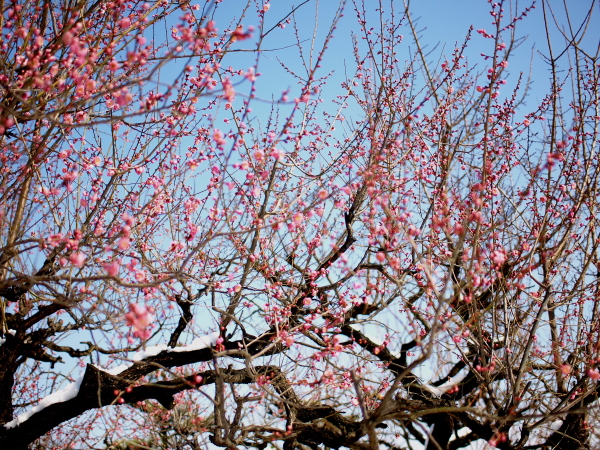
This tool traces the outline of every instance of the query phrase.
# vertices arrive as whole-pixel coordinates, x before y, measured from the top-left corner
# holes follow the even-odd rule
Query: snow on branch
[[[22,424],[34,415],[51,405],[68,401],[74,398],[78,395],[84,374],[75,381],[71,383],[64,388],[47,396],[40,400],[38,404],[29,410],[19,415],[14,419],[3,426],[7,429],[10,429]],[[188,345],[174,348],[169,348],[165,344],[147,347],[143,350],[136,352],[131,361],[138,362],[150,357],[155,356],[163,352],[170,353],[183,353],[196,351],[211,347],[215,345],[219,336],[219,332],[214,332],[207,335],[196,338]],[[113,376],[119,376],[134,364],[132,363],[124,364],[112,369],[106,369],[95,366],[98,370]]]
[[[21,414],[3,426],[7,429],[11,429],[21,424],[37,413],[51,405],[57,403],[65,402],[76,397],[79,392],[80,385],[83,379],[83,375],[73,382],[72,382],[64,388],[41,399],[37,405],[29,410]]]

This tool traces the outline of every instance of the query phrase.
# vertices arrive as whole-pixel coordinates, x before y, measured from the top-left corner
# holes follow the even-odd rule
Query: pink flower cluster
[[[129,326],[133,327],[133,335],[144,340],[148,339],[151,335],[153,317],[154,308],[134,303],[129,305],[129,312],[125,314],[125,318]]]

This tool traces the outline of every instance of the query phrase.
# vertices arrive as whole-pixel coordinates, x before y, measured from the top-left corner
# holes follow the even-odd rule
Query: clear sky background
[[[428,60],[443,62],[445,56],[449,57],[456,46],[461,45],[471,26],[476,30],[482,28],[492,32],[493,28],[489,2],[485,0],[413,0],[410,6],[426,52],[431,52]],[[551,80],[550,66],[544,59],[549,53],[542,3],[538,1],[535,8],[522,20],[517,23],[515,38],[523,41],[510,58],[508,83],[500,95],[510,96],[520,73],[531,80],[526,103],[514,119],[520,122],[523,113],[534,111],[550,90]],[[271,106],[270,98],[279,99],[282,91],[290,89],[290,98],[298,97],[302,84],[286,71],[283,65],[300,75],[306,75],[302,67],[292,22],[284,29],[275,29],[265,41],[259,64],[260,76],[256,92],[258,100],[252,103],[253,114],[259,122],[265,121]],[[348,2],[323,62],[320,76],[331,73],[330,81],[322,93],[325,110],[329,99],[344,93],[340,83],[354,75],[355,64],[352,52],[352,32],[359,32],[352,2]],[[561,54],[567,44],[559,29],[569,28],[569,21],[565,11],[565,4],[569,9],[571,26],[577,29],[593,4],[594,10],[582,47],[591,54],[597,54],[600,34],[600,4],[591,0],[549,0],[546,11],[551,24],[550,34],[555,55]],[[333,0],[310,1],[297,10],[294,17],[305,57],[308,57],[316,22],[316,49],[318,53],[338,7],[338,2]],[[474,31],[466,55],[476,72],[484,72],[490,64],[480,54],[493,52],[493,41],[484,38]],[[273,0],[266,16],[267,30],[289,12],[291,5],[301,3],[279,0]],[[415,53],[409,27],[399,32],[405,36],[404,45],[399,48],[399,61],[409,60]],[[379,1],[365,0],[371,14],[368,26],[378,28],[377,8]],[[252,66],[254,55],[234,53],[230,60],[238,66],[246,58],[248,67]],[[345,113],[360,121],[364,113],[356,107]],[[400,19],[403,1],[392,2],[398,9],[396,18]],[[570,66],[566,53],[559,61],[564,69]],[[518,1],[518,11],[524,10],[531,2]],[[470,448],[484,448],[486,443],[478,442]],[[487,79],[483,78],[478,84],[486,84]],[[508,4],[506,15],[512,15]],[[426,380],[430,376],[420,373]],[[244,92],[240,85],[239,93]]]
[[[421,43],[430,54],[430,61],[443,61],[442,56],[450,56],[455,47],[462,44],[470,27],[492,31],[493,27],[489,3],[485,0],[413,0],[409,2],[412,17],[422,38]],[[259,71],[262,75],[257,84],[257,98],[265,101],[252,103],[257,117],[270,109],[271,98],[279,98],[282,91],[290,89],[290,99],[298,95],[301,86],[283,67],[282,63],[302,76],[303,72],[293,22],[282,29],[274,29],[265,40],[259,62]],[[535,8],[522,20],[517,23],[516,38],[524,40],[510,59],[508,82],[504,94],[509,95],[520,72],[532,75],[527,110],[531,111],[549,91],[550,69],[542,56],[549,54],[541,0],[537,0]],[[311,0],[304,4],[300,1],[272,0],[265,16],[267,30],[289,13],[294,6],[301,5],[294,14],[298,35],[303,45],[304,57],[308,58],[313,32],[317,37],[315,50],[319,51],[340,3],[335,0]],[[327,100],[343,92],[339,84],[354,73],[355,66],[352,50],[351,35],[359,31],[353,1],[348,1],[326,54],[320,76],[332,71],[329,83],[322,96]],[[571,26],[576,29],[593,5],[594,12],[582,46],[594,55],[598,51],[600,22],[600,3],[594,0],[548,0],[546,12],[552,23],[551,35],[556,55],[566,48],[558,27],[566,29],[569,25],[565,11],[565,4],[569,9]],[[473,32],[466,54],[471,64],[480,70],[488,67],[480,53],[491,53],[493,41]],[[400,33],[406,38],[398,56],[401,61],[410,59],[414,52],[414,44],[405,19]],[[229,22],[237,1],[225,0],[220,6],[216,23],[222,30]],[[229,62],[237,68],[246,63],[249,68],[254,61],[255,54],[237,52],[230,55]],[[369,26],[377,28],[379,23],[377,9],[380,1],[363,0],[370,15],[367,19]],[[384,11],[388,14],[392,3],[398,22],[404,8],[402,0],[383,1]],[[522,11],[533,2],[518,0],[516,8],[514,2],[506,1],[506,16],[515,14],[513,8]],[[249,24],[256,18],[251,12],[243,22]],[[249,48],[251,43],[241,42],[239,48]],[[565,54],[560,64],[568,65]],[[243,95],[244,89],[240,85],[239,92]]]
[[[256,123],[265,124],[271,108],[271,101],[279,99],[283,91],[290,90],[290,100],[299,96],[303,81],[292,76],[288,69],[301,77],[306,76],[297,44],[301,42],[305,58],[309,58],[312,39],[315,34],[315,52],[319,52],[339,5],[337,0],[310,0],[296,10],[291,22],[283,29],[275,28],[265,40],[259,57],[258,70],[261,74],[256,85],[256,100],[252,102],[253,112],[251,116]],[[410,7],[426,51],[431,51],[429,61],[443,61],[445,56],[450,56],[455,47],[461,45],[470,27],[492,31],[490,4],[485,0],[411,0]],[[525,39],[511,59],[508,69],[511,75],[504,95],[509,95],[518,74],[523,71],[527,77],[531,70],[532,82],[526,110],[532,112],[549,91],[550,81],[550,68],[543,58],[548,52],[541,0],[533,11],[517,25],[516,37]],[[340,83],[354,75],[355,63],[352,51],[352,32],[359,32],[353,2],[349,0],[325,56],[319,76],[330,74],[329,82],[321,95],[324,99],[323,108],[328,108],[328,101],[345,92]],[[568,6],[573,26],[577,28],[593,3],[594,12],[583,46],[593,54],[597,53],[600,36],[600,2],[589,0],[548,0],[557,20],[551,32],[555,43],[554,51],[558,55],[565,47],[565,41],[560,35],[559,28],[568,26],[564,5]],[[257,57],[255,52],[239,51],[253,48],[254,39],[236,44],[235,49],[223,62],[239,69],[247,69],[254,66]],[[478,72],[488,67],[480,54],[492,52],[492,41],[474,32],[466,54],[472,65],[476,63]],[[272,0],[266,16],[266,29],[270,29],[288,14],[293,7],[302,4],[301,0]],[[224,0],[219,6],[215,19],[218,28],[222,30],[228,27],[244,2],[240,0]],[[404,44],[399,49],[399,61],[409,60],[415,53],[409,27],[399,32],[405,36]],[[362,0],[368,7],[368,26],[378,27],[378,0]],[[396,19],[400,19],[403,8],[403,0],[389,0],[384,2],[388,14],[390,2],[397,8]],[[248,91],[248,81],[238,87],[238,103]],[[345,114],[360,120],[364,113],[356,107]],[[256,24],[256,16],[253,11],[242,21],[245,25]],[[519,10],[523,10],[532,3],[519,1]],[[282,108],[293,108],[292,101]],[[568,68],[568,61],[560,61]]]

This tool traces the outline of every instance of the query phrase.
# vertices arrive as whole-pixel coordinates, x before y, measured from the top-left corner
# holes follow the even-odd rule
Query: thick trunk
[[[586,415],[582,413],[583,414],[569,413],[565,418],[560,428],[556,431],[547,439],[546,444],[554,450],[586,450],[590,449],[589,440],[589,428],[586,424]]]
[[[426,417],[426,422],[433,426],[427,444],[426,450],[444,450],[448,448],[448,444],[453,433],[456,422],[450,414],[446,413],[441,413]]]
[[[0,424],[8,422],[12,420],[13,409],[12,400],[12,390],[14,383],[14,376],[17,366],[17,353],[14,349],[14,344],[10,341],[14,339],[9,333],[5,338],[7,340],[0,347]]]

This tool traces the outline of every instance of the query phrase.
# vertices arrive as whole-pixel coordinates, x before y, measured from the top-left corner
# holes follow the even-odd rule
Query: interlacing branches
[[[596,449],[598,382],[600,378],[600,237],[597,233],[599,96],[598,49],[588,42],[598,8],[594,1],[582,15],[549,0],[527,6],[505,0],[487,4],[491,17],[465,31],[465,40],[432,49],[410,2],[341,2],[334,7],[310,0],[293,7],[274,3],[186,2],[0,0],[0,365],[0,448],[45,448],[162,449],[239,448],[321,449]],[[519,65],[523,28],[534,14],[545,23],[546,50],[540,50],[552,76],[541,101],[533,104],[530,80]],[[343,69],[327,65],[348,49]]]

